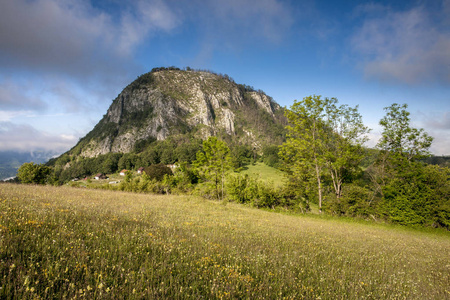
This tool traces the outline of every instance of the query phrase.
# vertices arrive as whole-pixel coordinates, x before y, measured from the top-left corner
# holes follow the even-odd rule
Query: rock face
[[[262,92],[258,92],[246,86],[236,84],[228,77],[207,72],[193,71],[171,70],[164,69],[150,72],[141,76],[123,90],[113,102],[104,116],[91,132],[86,135],[71,151],[85,157],[91,157],[112,152],[131,152],[137,142],[150,139],[163,140],[172,135],[190,133],[198,137],[205,138],[212,135],[226,134],[233,138],[243,139],[236,131],[243,132],[242,137],[252,137],[252,143],[257,143],[258,125],[248,119],[268,122],[280,127],[280,116],[283,110],[273,100]]]

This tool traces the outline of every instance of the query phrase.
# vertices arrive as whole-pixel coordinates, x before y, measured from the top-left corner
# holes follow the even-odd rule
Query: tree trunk
[[[316,162],[315,167],[316,171],[316,175],[318,187],[319,205],[319,211],[321,214],[322,210],[321,211],[322,203],[322,192],[321,183],[320,172],[318,164]]]
[[[339,175],[337,171],[330,167],[330,173],[332,178],[333,184],[333,188],[334,186],[336,196],[339,202],[341,196],[342,182]]]

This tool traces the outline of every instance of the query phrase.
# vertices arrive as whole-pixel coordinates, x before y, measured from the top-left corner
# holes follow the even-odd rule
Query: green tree
[[[386,115],[380,120],[380,124],[383,128],[382,136],[377,145],[379,149],[385,152],[389,152],[390,158],[403,159],[410,161],[422,159],[430,155],[429,148],[433,140],[423,129],[418,129],[410,127],[410,120],[409,116],[410,114],[407,110],[407,104],[400,105],[395,103],[390,106],[384,108]]]
[[[167,175],[173,175],[173,173],[171,169],[165,165],[163,164],[157,164],[155,165],[151,165],[147,167],[144,168],[144,171],[147,176],[151,179],[155,179],[159,181],[163,180],[164,176]]]
[[[337,198],[341,198],[343,182],[348,175],[358,169],[358,165],[363,157],[363,150],[362,145],[366,140],[366,134],[369,130],[362,122],[361,115],[357,112],[357,107],[351,108],[346,105],[337,106],[337,98],[327,98],[323,99],[319,96],[314,96],[305,97],[302,101],[295,101],[290,110],[286,110],[286,116],[289,121],[287,139],[280,148],[280,157],[284,160],[286,168],[293,182],[302,179],[301,185],[305,187],[310,186],[312,178],[316,182],[319,207],[320,211],[322,207],[325,178],[330,177]],[[309,183],[304,183],[305,179]]]
[[[224,196],[224,188],[225,174],[231,168],[230,157],[230,150],[226,143],[216,138],[218,137],[209,137],[207,140],[203,141],[203,149],[197,153],[197,158],[194,165],[198,170],[201,177],[209,183],[211,184],[217,198],[223,200]]]
[[[450,204],[449,169],[426,165],[421,160],[430,155],[429,151],[433,138],[421,129],[412,128],[406,104],[400,105],[395,103],[385,108],[387,114],[380,120],[380,124],[383,128],[381,139],[377,145],[380,150],[378,158],[372,169],[372,176],[382,195],[382,213],[391,221],[406,225],[440,226],[450,228]]]
[[[331,131],[325,137],[326,142],[325,147],[326,165],[332,180],[334,190],[337,198],[341,197],[344,180],[351,179],[352,175],[359,171],[359,166],[365,155],[365,151],[362,146],[368,139],[367,134],[370,130],[362,123],[362,117],[358,111],[358,106],[352,108],[347,105],[337,106],[337,100],[332,98],[328,106],[326,107],[327,127]]]
[[[372,172],[373,181],[378,185],[380,190],[391,180],[401,175],[402,172],[408,172],[417,167],[416,162],[430,155],[429,151],[433,138],[426,133],[423,129],[418,129],[410,127],[410,119],[406,104],[400,105],[395,103],[390,106],[384,108],[386,115],[379,121],[383,129],[381,137],[377,145],[378,149],[380,150]]]
[[[32,162],[28,163],[24,163],[19,167],[17,175],[21,183],[44,184],[46,183],[47,179],[51,172],[51,168],[43,164],[35,164]]]
[[[236,145],[231,149],[230,156],[231,154],[231,159],[232,167],[237,171],[242,170],[244,166],[249,164],[253,156],[253,152],[251,146],[247,145]]]
[[[125,169],[129,170],[133,169],[136,165],[137,160],[138,158],[136,154],[132,153],[126,153],[119,159],[118,164],[118,169]]]

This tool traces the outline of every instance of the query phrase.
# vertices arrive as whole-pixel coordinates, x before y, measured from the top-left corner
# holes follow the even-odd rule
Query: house
[[[137,171],[138,174],[142,174],[144,171],[144,167],[140,167]]]
[[[99,173],[96,175],[95,175],[94,179],[97,180],[103,179],[107,179],[107,176],[105,174]]]
[[[127,171],[129,170],[124,169],[120,171],[120,175],[123,176],[125,176]]]

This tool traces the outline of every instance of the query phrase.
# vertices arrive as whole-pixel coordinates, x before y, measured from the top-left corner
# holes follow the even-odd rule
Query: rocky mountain
[[[228,76],[205,71],[181,70],[174,68],[157,68],[139,77],[125,88],[113,101],[107,112],[100,121],[68,154],[85,157],[95,157],[102,154],[111,153],[125,153],[132,152],[139,145],[152,142],[156,140],[164,140],[171,136],[187,134],[199,138],[206,138],[213,135],[221,136],[241,144],[250,144],[255,148],[259,148],[265,144],[280,144],[284,137],[284,126],[286,122],[284,116],[284,110],[270,97],[261,91],[257,91],[246,85],[237,84]]]

